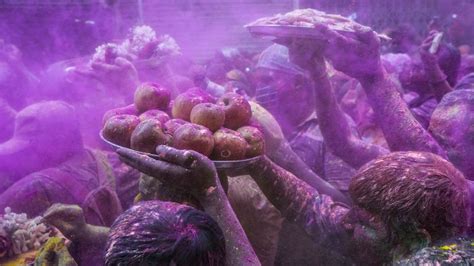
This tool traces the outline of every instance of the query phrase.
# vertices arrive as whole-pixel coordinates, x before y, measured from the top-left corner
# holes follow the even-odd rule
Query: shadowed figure
[[[43,222],[55,227],[68,239],[73,242],[68,248],[72,256],[81,264],[78,265],[102,265],[104,262],[104,249],[109,229],[108,227],[94,226],[86,223],[86,222],[82,208],[76,205],[53,204],[43,215]]]

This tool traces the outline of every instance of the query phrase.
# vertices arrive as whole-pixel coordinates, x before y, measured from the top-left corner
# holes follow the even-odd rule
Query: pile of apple
[[[104,127],[102,131],[104,138],[120,146],[148,153],[155,153],[157,145],[167,145],[180,149],[187,149],[196,151],[214,160],[239,160],[258,156],[264,154],[264,140],[263,135],[257,127],[249,125],[252,114],[250,105],[244,97],[235,93],[227,93],[217,100],[206,92],[198,88],[193,88],[179,95],[172,102],[169,90],[155,83],[143,83],[136,90],[134,96],[134,104],[121,108],[110,110],[104,116]]]

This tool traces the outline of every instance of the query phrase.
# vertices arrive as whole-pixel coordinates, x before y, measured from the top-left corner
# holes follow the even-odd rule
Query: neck
[[[101,226],[97,226],[88,224],[85,224],[83,228],[78,230],[78,234],[73,236],[70,240],[74,242],[78,242],[89,245],[93,245],[104,244],[107,240],[108,233],[110,229],[111,228]]]

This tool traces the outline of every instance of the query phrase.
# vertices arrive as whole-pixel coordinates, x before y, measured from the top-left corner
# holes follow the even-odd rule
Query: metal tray
[[[308,27],[285,25],[252,25],[250,24],[245,26],[250,33],[255,36],[263,37],[286,38],[302,38],[318,40],[324,40],[327,38],[325,36],[313,28]],[[345,35],[353,35],[356,33],[354,31],[342,30],[336,30]],[[378,34],[378,37],[382,40],[388,41],[392,39],[384,34]]]
[[[259,160],[262,156],[259,156],[255,157],[241,160],[223,161],[217,161],[213,160],[214,166],[215,164],[216,169],[221,170],[225,170],[240,169],[250,165],[255,162]],[[114,150],[123,149],[133,150],[135,152],[152,157],[153,158],[158,158],[160,157],[156,154],[148,153],[134,150],[129,148],[118,145],[106,139],[103,135],[102,129],[99,134],[101,139],[107,144],[113,148]]]

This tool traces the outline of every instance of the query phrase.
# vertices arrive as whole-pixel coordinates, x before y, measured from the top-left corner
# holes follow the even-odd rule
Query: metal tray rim
[[[217,169],[221,170],[230,169],[237,169],[242,168],[251,164],[259,160],[262,156],[258,156],[254,157],[241,160],[223,161],[212,160],[216,168]],[[131,150],[138,153],[149,156],[153,158],[158,158],[157,154],[148,153],[134,150],[130,148],[124,147],[116,144],[106,139],[103,135],[103,129],[102,131],[101,129],[99,134],[101,139],[107,144],[115,149],[115,150],[120,149],[124,149]]]

